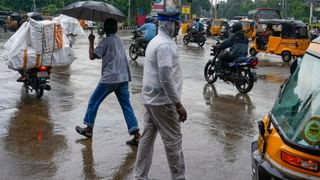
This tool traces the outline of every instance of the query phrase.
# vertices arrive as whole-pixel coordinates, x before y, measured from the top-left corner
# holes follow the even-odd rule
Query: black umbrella
[[[108,18],[112,18],[118,21],[123,21],[125,18],[125,16],[119,9],[112,5],[107,3],[95,1],[79,1],[74,3],[73,3],[63,8],[61,13],[65,15],[73,17],[78,19],[82,19],[92,21],[104,22],[104,20]]]

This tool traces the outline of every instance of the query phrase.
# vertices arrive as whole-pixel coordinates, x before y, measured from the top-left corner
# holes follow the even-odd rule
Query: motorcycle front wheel
[[[246,69],[248,70],[242,70],[238,73],[241,73],[239,74],[241,81],[235,82],[235,85],[239,92],[242,93],[247,93],[252,89],[254,82],[254,77],[251,71],[249,70],[251,69]]]
[[[136,45],[135,44],[131,44],[129,48],[129,55],[130,57],[133,61],[137,59],[139,55],[138,54],[138,49]]]
[[[215,82],[217,80],[216,71],[216,67],[215,63],[213,63],[210,61],[208,61],[205,66],[204,71],[204,76],[206,81],[211,84]]]
[[[189,35],[185,35],[183,38],[183,41],[186,46],[190,41],[190,39]]]

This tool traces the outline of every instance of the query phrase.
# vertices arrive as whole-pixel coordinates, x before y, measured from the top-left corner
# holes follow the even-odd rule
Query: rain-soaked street
[[[92,140],[84,138],[75,132],[74,127],[81,124],[89,97],[94,89],[100,77],[100,60],[92,61],[88,59],[88,43],[87,36],[78,38],[73,47],[78,59],[69,67],[53,68],[50,83],[53,90],[44,92],[44,96],[40,99],[35,98],[34,93],[26,94],[22,84],[15,81],[20,75],[16,72],[8,69],[5,61],[0,60],[0,167],[0,179],[68,179],[112,179],[116,180],[131,179],[137,149],[126,145],[125,142],[129,137],[120,107],[114,95],[109,96],[100,107],[97,117]],[[203,75],[203,69],[206,62],[210,57],[210,46],[212,39],[208,40],[203,48],[199,48],[196,44],[183,45],[181,37],[177,41],[180,52],[180,57],[184,78],[182,101],[188,112],[188,120],[182,125],[183,141],[183,148],[185,156],[187,175],[190,180],[247,180],[251,178],[251,170],[250,143],[257,130],[256,121],[260,119],[271,109],[279,88],[284,79],[289,76],[289,64],[282,63],[281,58],[268,55],[259,55],[259,63],[257,71],[258,79],[249,95],[239,94],[235,87],[219,80],[213,85],[206,84]],[[131,100],[142,129],[143,127],[143,107],[140,100],[141,84],[144,58],[139,57],[136,62],[129,60],[133,80],[130,84]],[[152,167],[149,175],[151,179],[164,180],[171,179],[161,138],[157,137]],[[10,34],[0,32],[0,55],[4,51],[3,46]],[[119,36],[123,39],[128,50],[131,34],[127,32],[119,32]]]

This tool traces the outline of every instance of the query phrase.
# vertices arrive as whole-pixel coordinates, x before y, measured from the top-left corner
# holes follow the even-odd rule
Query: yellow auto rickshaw
[[[250,55],[255,56],[257,53],[262,52],[274,54],[281,55],[284,62],[289,62],[292,58],[299,57],[303,56],[310,42],[309,32],[306,24],[301,21],[294,20],[274,19],[261,19],[257,27],[256,32],[256,36],[253,42],[250,47],[249,51]]]
[[[319,79],[320,59],[320,38],[316,38],[310,45],[302,59],[295,66],[289,79],[285,81],[280,90],[274,105],[270,112],[260,121],[258,121],[258,128],[259,132],[252,143],[251,150],[253,179],[257,180],[262,179],[281,179],[304,180],[320,180],[320,83]]]
[[[243,29],[242,29],[245,34],[248,37],[246,38],[253,39],[254,39],[255,33],[254,21],[249,19],[241,19],[240,21],[243,27]]]
[[[226,20],[222,19],[213,19],[212,22],[210,29],[210,32],[212,36],[220,36],[221,34],[222,25],[223,26],[228,26],[228,24]]]

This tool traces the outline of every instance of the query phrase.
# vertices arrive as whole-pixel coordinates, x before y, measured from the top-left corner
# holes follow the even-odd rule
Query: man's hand
[[[176,106],[176,110],[179,115],[179,117],[178,121],[181,122],[185,122],[183,121],[187,120],[187,112],[184,107],[183,107],[181,103],[176,103],[175,106]]]
[[[93,34],[90,34],[88,37],[90,43],[94,43],[95,37]]]

